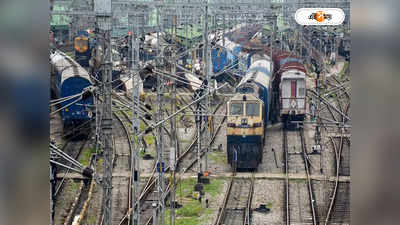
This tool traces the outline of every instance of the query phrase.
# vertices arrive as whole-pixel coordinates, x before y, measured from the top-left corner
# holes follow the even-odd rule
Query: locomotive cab
[[[263,119],[264,115],[264,105],[262,101],[252,94],[236,94],[227,104],[227,111],[228,115],[227,122],[227,151],[228,163],[231,163],[232,168],[249,169],[255,169],[262,160],[262,151],[264,139],[264,123]]]
[[[88,66],[89,68],[89,60],[91,56],[91,49],[89,37],[90,35],[88,31],[79,31],[77,35],[74,39],[74,40],[75,60],[83,67],[87,68]]]

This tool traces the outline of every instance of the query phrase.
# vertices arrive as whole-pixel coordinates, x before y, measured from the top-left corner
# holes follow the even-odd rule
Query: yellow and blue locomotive
[[[240,169],[256,169],[262,161],[262,155],[264,143],[264,132],[269,116],[271,98],[270,87],[272,62],[268,55],[255,53],[249,56],[250,65],[245,75],[239,84],[236,89],[236,94],[227,102],[227,150],[228,162],[233,168]]]
[[[90,38],[91,31],[79,31],[77,35],[74,39],[75,60],[83,67],[89,67],[89,61],[91,57],[91,53],[93,46],[93,42]]]

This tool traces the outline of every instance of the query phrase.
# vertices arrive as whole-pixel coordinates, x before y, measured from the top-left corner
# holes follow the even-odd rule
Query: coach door
[[[290,101],[292,93],[291,86],[291,80],[285,79],[283,79],[281,83],[281,109],[289,109],[290,107]]]
[[[290,98],[293,99],[295,99],[297,95],[296,92],[297,94],[297,87],[296,89],[297,85],[297,81],[296,80],[292,80],[290,81],[291,83],[291,94]]]
[[[297,89],[297,104],[298,104],[297,108],[300,109],[305,109],[305,96],[306,92],[305,85],[305,80],[303,79],[297,79],[296,87]]]

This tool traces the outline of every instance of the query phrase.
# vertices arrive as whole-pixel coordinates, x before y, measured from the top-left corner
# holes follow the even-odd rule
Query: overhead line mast
[[[101,124],[103,135],[104,170],[102,182],[103,188],[103,205],[104,225],[112,225],[112,168],[113,170],[112,161],[113,156],[112,133],[112,128],[113,124],[112,115],[112,99],[111,95],[112,91],[112,57],[111,42],[112,20],[112,0],[96,0],[94,6],[96,17],[97,30],[103,34],[103,49],[105,50],[105,54],[103,57],[103,75],[102,79],[103,97],[104,98],[102,110],[102,116]]]

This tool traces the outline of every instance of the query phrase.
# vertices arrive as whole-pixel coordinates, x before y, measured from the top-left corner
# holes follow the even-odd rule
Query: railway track
[[[225,224],[234,225],[251,225],[251,204],[253,196],[254,184],[254,174],[253,172],[251,178],[236,178],[235,174],[232,176],[221,207],[216,220],[215,225],[221,225]]]
[[[113,173],[129,173],[131,170],[131,159],[132,145],[129,131],[126,125],[126,118],[121,117],[116,113],[114,113],[114,117],[117,119],[118,123],[114,123],[113,136],[114,141],[113,169]],[[112,180],[112,184],[113,188],[112,193],[112,212],[113,210],[112,218],[113,224],[120,224],[121,221],[127,213],[129,208],[131,204],[131,191],[132,181],[131,177],[114,176]]]
[[[341,217],[340,220],[344,220],[348,211],[348,207],[346,203],[349,199],[344,196],[341,197],[345,199],[340,199],[336,196],[338,196],[340,192],[339,175],[345,175],[350,176],[350,171],[349,158],[350,140],[343,135],[348,132],[345,127],[342,127],[337,129],[341,137],[337,138],[329,137],[331,143],[335,154],[335,181],[332,190],[330,194],[330,200],[324,223],[326,225],[330,222],[335,221],[337,216]],[[336,103],[339,109],[347,116],[349,112],[350,104],[350,96],[347,91],[343,90],[341,96],[345,96],[345,102],[340,101],[339,97],[336,98]],[[346,117],[341,114],[336,121],[344,124],[348,121]],[[338,84],[340,84],[340,81],[334,77],[331,78]],[[343,153],[347,150],[347,153],[344,157]],[[333,215],[335,211],[339,215]],[[337,204],[342,201],[341,205]],[[334,117],[333,113],[330,114]],[[341,189],[346,189],[345,187]]]
[[[155,168],[154,169],[152,175],[147,182],[139,198],[142,206],[141,210],[142,210],[141,220],[142,224],[148,225],[152,223],[152,211],[153,209],[151,205],[152,201],[157,199],[157,195],[153,192],[157,181],[156,177]],[[185,173],[193,167],[197,162],[197,153],[193,150],[196,149],[197,140],[197,136],[180,156],[177,160],[177,171],[179,171],[181,175]],[[209,145],[212,145],[220,130],[220,129],[226,118],[223,117],[217,126],[214,133],[211,138]],[[213,113],[214,115],[218,111],[221,106],[224,105],[222,101],[216,108]],[[166,184],[167,187],[166,190],[168,196],[171,186]],[[170,169],[168,165],[165,170],[165,174],[169,172]],[[204,127],[201,132],[203,133],[206,129]],[[202,156],[206,153],[202,151],[201,156]]]
[[[73,154],[72,158],[73,157],[76,160],[78,160],[79,156],[81,155],[82,151],[86,145],[88,140],[86,139],[85,139],[81,141],[72,142],[74,141],[67,141],[62,148],[62,151],[68,154]],[[55,191],[55,197],[57,200],[57,196],[62,192],[62,189],[65,183],[66,176],[64,176],[64,177],[60,182],[58,186]],[[67,175],[71,172],[70,169],[66,169],[66,175]],[[71,167],[72,166],[71,162],[70,164],[67,164]]]
[[[301,139],[302,156],[304,163],[306,173],[308,190],[309,194],[310,206],[311,206],[312,216],[313,225],[318,225],[319,223],[319,219],[318,221],[317,216],[315,204],[315,195],[313,189],[312,182],[310,176],[310,161],[308,157],[306,145],[304,137],[304,132],[303,128],[299,128],[300,141]]]
[[[283,128],[283,146],[285,178],[285,188],[284,186],[285,196],[284,202],[285,208],[284,215],[284,219],[287,225],[289,225],[292,221],[312,223],[314,225],[318,225],[319,223],[318,215],[316,209],[315,202],[315,196],[312,183],[310,176],[310,160],[306,150],[306,146],[303,129],[301,128],[297,130],[290,130]],[[296,172],[302,172],[302,170],[298,171],[301,166],[298,162],[298,160],[290,159],[293,155],[301,155],[307,180],[307,188],[308,194],[311,220],[308,220],[308,216],[305,216],[304,213],[308,214],[307,212],[303,212],[304,210],[301,206],[302,203],[299,198],[300,193],[297,193],[298,199],[298,204],[297,210],[291,208],[293,200],[291,197],[291,190],[295,185],[291,186],[289,180],[289,174],[294,168]],[[296,146],[301,146],[301,151],[297,152],[296,150]],[[298,183],[295,183],[298,190]],[[291,140],[287,140],[289,135]],[[294,151],[290,151],[290,149],[294,149]],[[296,218],[296,214],[299,213]]]
[[[87,189],[87,185],[85,185],[82,180],[78,185],[74,184],[74,181],[67,179],[64,177],[59,183],[55,190],[54,196],[55,204],[55,219],[64,224],[67,225],[71,224],[74,216],[79,209],[80,204],[85,197],[85,190]],[[81,141],[69,141],[62,147],[62,151],[63,151],[70,155],[77,161],[87,143],[87,139],[85,139]],[[61,219],[62,215],[61,212],[63,209],[61,204],[63,204],[70,208],[64,209],[66,214],[65,219]],[[66,186],[73,186],[77,188],[72,193],[68,190],[64,190]],[[64,171],[67,175],[71,172],[69,168]],[[75,198],[68,197],[72,194]],[[71,166],[71,164],[68,165]]]
[[[288,156],[289,158],[288,151],[287,135],[286,131],[283,131],[283,144],[284,162],[285,178],[285,188],[284,186],[285,194],[285,211],[284,213],[285,217],[286,225],[289,225],[290,223],[290,216],[289,197],[289,170],[288,166],[289,166],[288,160],[289,162]]]
[[[326,139],[326,143],[330,144],[332,151],[324,154],[331,154],[333,158],[333,168],[329,170],[329,174],[334,174],[335,180],[332,185],[331,191],[330,191],[324,195],[327,196],[328,201],[323,203],[326,207],[324,206],[322,211],[319,215],[323,224],[348,222],[350,221],[349,202],[349,184],[345,183],[340,183],[339,176],[350,176],[350,140],[348,136],[351,126],[349,126],[350,120],[349,112],[350,108],[351,97],[347,87],[348,83],[348,78],[339,77],[334,74],[326,78],[325,84],[326,88],[322,90],[320,94],[326,98],[320,110],[320,117],[325,121],[329,121],[325,124],[324,122],[321,123],[323,135],[327,134]],[[314,94],[313,96],[318,102],[318,96]],[[331,188],[327,186],[327,192]]]
[[[148,179],[139,196],[139,200],[141,205],[141,220],[145,224],[150,224],[152,221],[152,209],[151,202],[157,198],[154,195],[154,190],[157,179],[156,178],[156,168],[154,164],[154,166],[151,177]],[[187,158],[195,147],[197,142],[196,138],[186,149],[180,156],[177,160],[178,164],[182,162],[190,162],[189,164],[183,167],[181,173],[185,173],[197,162],[196,158],[192,160],[186,160]],[[128,211],[129,207],[125,209],[120,207],[118,210],[120,212],[116,218],[121,218],[116,224],[122,224],[127,220],[129,212]],[[120,111],[122,112],[121,117],[115,113],[114,114],[118,119],[122,125],[124,130],[126,134],[130,133],[122,121],[124,119],[127,123],[131,124],[130,118],[124,111]],[[225,116],[218,125],[212,138],[210,143],[212,143],[217,135],[221,127],[225,120]],[[221,103],[216,109],[214,113],[224,104]],[[168,173],[170,168],[168,166],[165,170],[165,173]],[[119,96],[118,100],[123,100],[122,97]],[[167,192],[169,192],[170,187],[168,185]],[[147,124],[145,120],[141,118],[144,123]],[[130,206],[132,204],[130,202],[126,205]],[[129,201],[131,198],[129,192]],[[125,96],[129,100],[129,96]],[[127,154],[122,154],[123,157]],[[113,177],[113,184],[115,180]],[[113,217],[116,216],[114,212]],[[113,160],[116,165],[118,164]],[[181,101],[184,103],[187,101]],[[130,184],[133,181],[129,181]],[[115,202],[114,199],[113,197],[113,202]],[[205,153],[203,151],[202,155]]]

